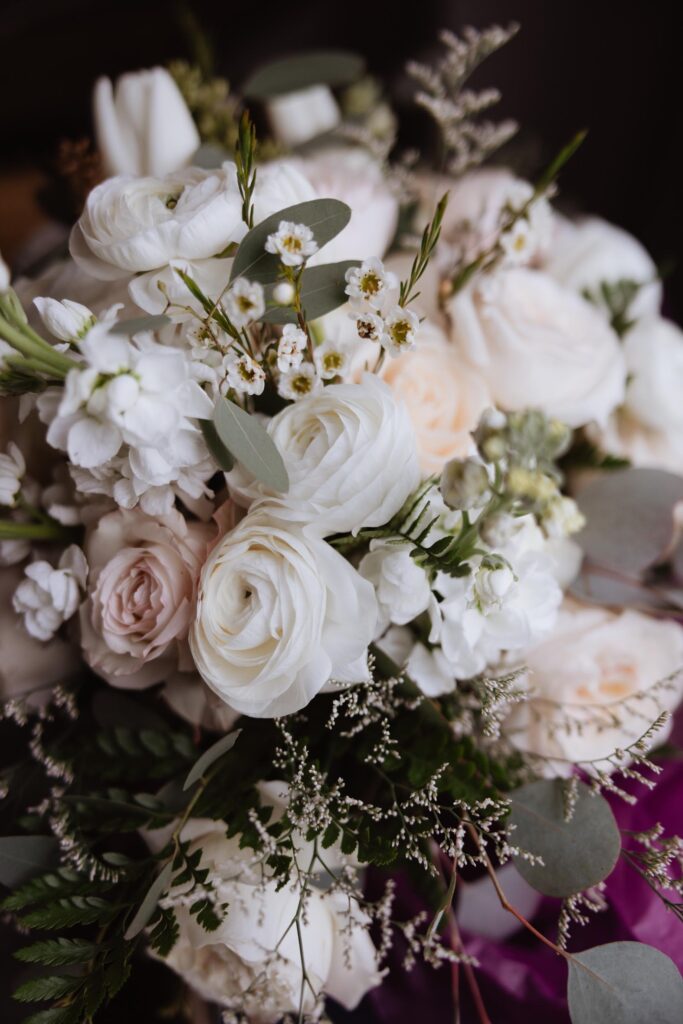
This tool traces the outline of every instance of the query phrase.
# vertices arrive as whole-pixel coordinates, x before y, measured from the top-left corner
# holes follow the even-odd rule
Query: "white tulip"
[[[111,80],[103,76],[97,80],[93,94],[93,105],[96,139],[106,172],[109,176],[124,174],[163,176],[178,170],[188,164],[200,143],[200,137],[190,112],[173,78],[163,67],[123,74],[113,87]]]

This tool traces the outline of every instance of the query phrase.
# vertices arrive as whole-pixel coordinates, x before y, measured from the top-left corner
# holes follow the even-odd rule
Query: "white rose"
[[[428,578],[424,570],[415,563],[407,546],[399,546],[373,541],[368,552],[360,562],[359,572],[375,586],[380,613],[378,633],[382,632],[391,623],[402,625],[409,623],[428,608],[433,599]]]
[[[523,268],[515,268],[476,278],[450,301],[449,307],[453,339],[462,354],[483,376],[497,405],[508,411],[534,406],[576,428],[592,421],[603,423],[624,397],[625,369],[618,338],[595,308],[542,272]]]
[[[325,542],[279,520],[265,502],[253,510],[213,549],[202,571],[196,615],[190,636],[191,648],[198,671],[210,687],[235,710],[253,717],[274,717],[295,712],[307,704],[330,680],[351,683],[368,679],[367,647],[375,634],[377,607],[373,586]]]
[[[160,176],[174,172],[188,164],[200,144],[200,138],[192,117],[179,89],[169,72],[160,66],[151,69],[124,74],[118,78],[115,85],[106,77],[98,78],[93,91],[93,108],[97,145],[102,158],[105,171],[108,175],[131,174]]]
[[[383,256],[394,238],[398,221],[399,205],[398,199],[389,186],[379,163],[365,149],[346,147],[325,149],[300,163],[302,171],[320,196],[331,197],[344,202],[351,208],[351,221],[337,236],[325,245],[320,255],[311,260],[311,264]]]
[[[482,377],[476,372],[464,365],[455,347],[449,343],[439,329],[427,322],[420,326],[419,342],[416,349],[386,362],[381,376],[404,402],[415,431],[421,468],[427,474],[438,473],[449,460],[473,454],[474,446],[471,435],[483,411],[492,404],[488,389]]]
[[[387,385],[370,374],[364,374],[362,383],[332,385],[285,408],[267,423],[267,430],[283,457],[289,474],[290,486],[282,515],[310,526],[322,535],[358,530],[362,527],[383,525],[395,515],[419,482],[420,477],[414,432],[404,405],[394,397]],[[226,476],[232,496],[245,505],[266,493],[262,485],[250,478],[238,467]]]
[[[629,377],[624,405],[612,416],[604,429],[593,428],[591,433],[606,451],[627,457],[634,465],[652,466],[683,474],[683,339],[683,331],[674,323],[658,316],[643,316],[627,333],[622,343]]]
[[[239,836],[226,839],[224,823],[195,818],[184,829],[180,838],[190,841],[189,854],[201,849],[200,867],[208,869],[219,902],[228,904],[228,909],[218,929],[209,933],[198,925],[179,895],[171,893],[166,902],[173,904],[180,929],[180,937],[165,962],[204,998],[231,1009],[244,1011],[255,1024],[273,1024],[287,1013],[297,1015],[302,991],[304,1013],[314,1013],[317,993],[328,995],[349,1010],[355,1007],[368,990],[381,982],[376,952],[368,933],[368,920],[358,905],[339,894],[310,891],[299,931],[290,925],[296,917],[301,891],[295,886],[278,887],[276,882],[264,877],[260,866],[254,863],[252,851],[239,848]],[[302,984],[303,969],[311,986]]]
[[[662,290],[656,266],[640,242],[624,230],[598,218],[590,217],[575,223],[563,218],[557,218],[555,236],[550,254],[543,268],[563,285],[579,293],[588,290],[598,298],[601,283],[615,284],[626,279],[641,285],[631,305],[630,312],[633,318],[656,314],[661,306]]]
[[[341,119],[339,108],[331,91],[326,85],[321,84],[272,97],[267,102],[266,109],[274,137],[284,146],[293,148],[337,127]]]
[[[519,749],[550,759],[548,774],[564,773],[563,762],[601,761],[600,768],[611,769],[602,759],[638,740],[662,710],[675,710],[683,694],[683,677],[669,678],[683,667],[683,629],[675,622],[652,619],[632,609],[617,613],[600,608],[586,607],[568,600],[563,606],[551,635],[522,656],[528,671],[529,701],[516,706],[506,721],[505,732]],[[656,743],[663,741],[670,730],[657,732]]]

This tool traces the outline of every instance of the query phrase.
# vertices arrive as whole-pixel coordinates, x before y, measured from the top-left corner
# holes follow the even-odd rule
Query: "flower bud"
[[[46,328],[53,336],[62,341],[69,342],[75,341],[83,337],[94,324],[97,319],[89,308],[77,302],[66,299],[62,301],[47,297],[38,297],[33,300],[36,307]]]
[[[489,490],[489,480],[485,466],[473,458],[469,458],[462,460],[453,460],[446,464],[442,473],[440,484],[440,490],[445,502],[450,508],[460,510],[470,509],[483,506],[486,502]]]
[[[295,296],[295,290],[292,284],[287,281],[282,281],[275,285],[272,294],[273,299],[278,305],[288,306],[292,304]]]

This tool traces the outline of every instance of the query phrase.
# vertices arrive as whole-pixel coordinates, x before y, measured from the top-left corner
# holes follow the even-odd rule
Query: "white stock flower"
[[[115,85],[106,76],[98,79],[93,90],[93,107],[97,145],[107,174],[162,175],[174,172],[188,164],[200,144],[200,137],[189,110],[175,82],[167,70],[160,66],[147,70],[126,73],[118,78]]]
[[[265,310],[265,299],[263,287],[259,282],[250,282],[246,278],[240,277],[234,281],[223,300],[228,317],[235,326],[239,328],[245,327],[257,320],[262,316]]]
[[[389,312],[384,321],[383,331],[380,338],[380,343],[393,359],[414,349],[417,342],[417,335],[420,325],[419,319],[416,314],[409,309],[397,306]]]
[[[339,124],[341,117],[338,105],[328,86],[320,84],[270,97],[265,106],[274,137],[285,147],[296,147],[324,133],[332,130]]]
[[[420,479],[414,432],[405,408],[384,382],[367,373],[360,384],[332,384],[284,409],[267,422],[266,428],[285,461],[290,481],[285,515],[325,535],[385,524],[401,507]],[[246,505],[269,492],[237,466],[227,477],[230,491],[237,500]]]
[[[214,547],[202,570],[196,616],[190,635],[191,648],[197,669],[210,688],[235,710],[253,717],[275,717],[301,710],[329,681],[353,683],[368,679],[367,646],[374,637],[377,607],[373,588],[354,568],[325,542],[278,518],[279,509],[262,502]]]
[[[630,281],[640,286],[630,307],[630,314],[635,320],[645,315],[657,315],[662,301],[662,287],[656,265],[640,242],[626,231],[599,218],[589,217],[574,223],[564,218],[558,218],[552,248],[543,268],[563,285],[580,293],[588,290],[597,301],[601,302],[600,288],[602,284],[614,285],[621,281]]]
[[[324,380],[330,380],[336,377],[346,377],[350,364],[350,351],[348,346],[328,338],[315,348],[314,353],[315,364],[320,377]]]
[[[278,384],[278,393],[284,398],[295,403],[320,391],[322,387],[322,381],[318,375],[314,366],[309,363],[301,363],[300,365],[281,374]]]
[[[622,401],[625,384],[625,367],[617,336],[593,306],[540,271],[513,267],[477,277],[450,301],[449,307],[453,340],[462,356],[482,374],[495,404],[508,411],[535,407],[573,427],[581,426],[593,421],[604,423],[611,412]]]
[[[622,341],[628,376],[625,402],[613,415],[603,429],[592,429],[591,434],[607,451],[628,458],[635,465],[662,468],[678,474],[683,473],[683,357],[683,331],[674,323],[658,316],[643,316],[627,333]]]
[[[278,342],[277,355],[277,366],[281,373],[286,373],[291,370],[297,370],[301,365],[308,342],[306,334],[302,329],[293,324],[286,324],[283,329],[281,337]]]
[[[415,563],[407,546],[399,546],[372,540],[369,552],[363,557],[359,565],[359,573],[371,582],[375,588],[380,612],[377,633],[381,633],[390,624],[405,625],[427,610],[433,600],[428,578],[424,570]]]
[[[265,248],[267,252],[279,256],[283,265],[290,267],[299,267],[311,256],[318,251],[318,246],[311,228],[304,224],[285,221],[279,223],[277,231],[269,235],[266,241]]]
[[[513,709],[504,726],[507,737],[521,750],[549,759],[548,775],[570,773],[570,762],[600,761],[600,767],[610,772],[615,767],[602,760],[637,741],[663,710],[675,711],[683,695],[683,628],[674,621],[656,620],[634,610],[616,612],[565,601],[551,635],[523,653],[529,699]],[[670,731],[670,726],[657,733],[655,742],[662,743]]]
[[[367,259],[358,267],[349,268],[345,273],[346,285],[345,292],[351,300],[357,303],[366,303],[375,310],[380,310],[390,294],[396,291],[398,287],[398,279],[394,273],[386,270],[381,260],[375,256]]]
[[[61,301],[47,297],[36,297],[33,301],[47,330],[55,337],[64,342],[73,342],[83,337],[94,324],[96,319],[91,310],[83,304],[67,299]]]
[[[356,902],[340,894],[311,890],[298,929],[290,926],[297,916],[301,892],[297,885],[280,887],[275,880],[263,875],[250,850],[240,848],[240,837],[226,838],[224,824],[204,819],[193,819],[183,829],[180,840],[189,842],[189,854],[201,851],[200,867],[208,871],[219,902],[230,905],[217,930],[208,933],[198,926],[183,898],[182,887],[170,893],[166,901],[173,906],[180,929],[179,939],[164,961],[204,998],[235,1011],[244,1011],[255,1024],[273,1024],[286,1015],[298,1013],[302,996],[304,1013],[317,1017],[316,995],[329,995],[348,1010],[354,1009],[368,990],[381,982],[376,953],[368,932],[369,921]]]
[[[85,589],[88,567],[84,554],[78,546],[72,544],[62,555],[56,569],[48,561],[35,561],[24,568],[25,577],[16,589],[12,601],[14,610],[23,617],[26,630],[34,638],[43,641],[50,640],[61,626],[75,614],[79,604],[81,591]]]
[[[233,351],[228,354],[224,360],[225,379],[221,386],[221,390],[223,393],[231,388],[241,394],[260,395],[264,390],[266,375],[259,363],[246,353],[239,355]]]
[[[22,452],[14,442],[8,442],[6,453],[0,452],[0,506],[13,507],[21,490],[21,483],[26,470],[26,464]]]

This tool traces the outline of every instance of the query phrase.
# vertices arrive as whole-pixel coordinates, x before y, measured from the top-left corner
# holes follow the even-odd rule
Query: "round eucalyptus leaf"
[[[261,100],[305,89],[317,85],[325,85],[336,87],[348,84],[361,77],[365,68],[365,62],[362,56],[351,52],[336,50],[324,50],[297,54],[274,61],[258,69],[241,88],[246,97]]]
[[[647,612],[661,612],[671,608],[674,597],[673,593],[661,589],[657,589],[619,578],[612,573],[585,562],[580,573],[569,587],[571,595],[584,602],[618,609],[631,608]]]
[[[514,858],[519,872],[532,887],[547,896],[565,898],[587,889],[605,879],[615,866],[621,848],[620,833],[610,806],[602,796],[595,794],[582,782],[578,782],[577,799],[570,821],[565,819],[564,784],[560,779],[534,781],[511,793],[511,824],[516,825],[511,841],[522,850],[541,858],[544,864],[532,863],[520,856]]]
[[[568,1003],[572,1024],[667,1024],[680,1024],[683,1019],[683,980],[676,965],[669,957],[648,945],[636,942],[622,941],[598,946],[575,955],[580,964],[570,961],[568,985]]]
[[[644,468],[630,468],[603,473],[577,494],[577,502],[586,519],[586,525],[576,538],[584,552],[595,563],[629,576],[637,576],[663,558],[674,539],[674,507],[683,497],[683,478],[661,470]]]

